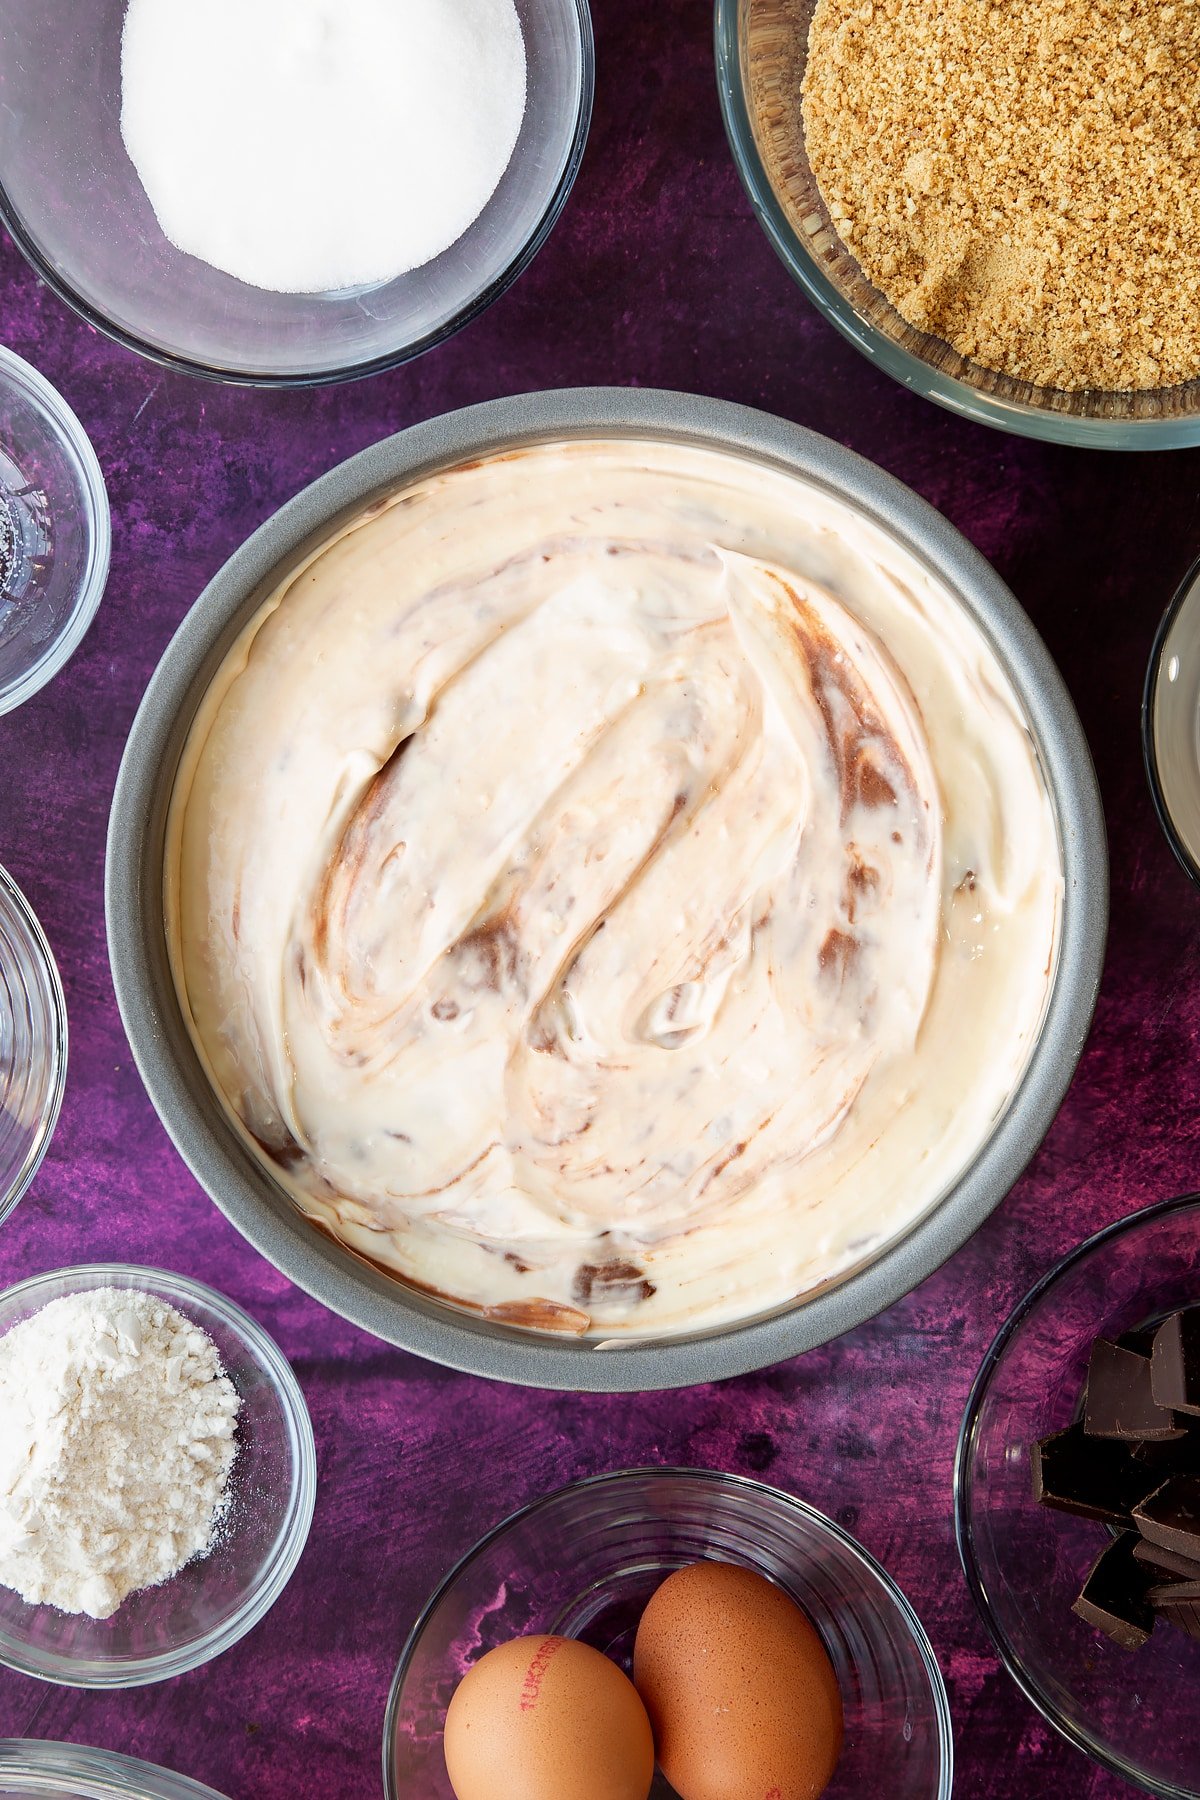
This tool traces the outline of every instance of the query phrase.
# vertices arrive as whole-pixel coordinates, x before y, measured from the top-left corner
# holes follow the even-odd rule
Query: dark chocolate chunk
[[[1133,1522],[1145,1540],[1163,1548],[1200,1558],[1200,1475],[1179,1475],[1170,1478],[1133,1508]]]
[[[1186,1415],[1175,1414],[1177,1422],[1182,1428],[1182,1435],[1176,1438],[1144,1440],[1130,1445],[1131,1453],[1136,1461],[1150,1469],[1160,1471],[1159,1480],[1164,1480],[1170,1475],[1189,1473],[1200,1473],[1200,1420]]]
[[[1036,1442],[1030,1451],[1034,1499],[1049,1507],[1110,1523],[1128,1525],[1132,1509],[1160,1485],[1161,1472],[1136,1460],[1124,1442],[1087,1436],[1081,1423]]]
[[[284,1126],[280,1125],[278,1141],[270,1141],[253,1133],[255,1140],[268,1157],[278,1166],[285,1170],[292,1170],[305,1161],[308,1154],[303,1147]]]
[[[1159,1405],[1183,1412],[1200,1415],[1200,1308],[1191,1308],[1172,1315],[1163,1322],[1155,1336],[1151,1360],[1153,1396]]]
[[[655,1285],[646,1278],[644,1269],[634,1263],[617,1258],[601,1264],[584,1264],[577,1270],[572,1289],[572,1298],[582,1306],[590,1306],[599,1302],[616,1301],[631,1305],[648,1300],[656,1293]]]
[[[1182,1630],[1195,1639],[1200,1639],[1200,1604],[1195,1601],[1185,1601],[1173,1604],[1164,1604],[1157,1609],[1157,1616],[1166,1622]]]
[[[1147,1598],[1150,1583],[1147,1570],[1133,1557],[1135,1534],[1126,1532],[1109,1544],[1096,1561],[1072,1610],[1080,1617],[1103,1632],[1124,1649],[1138,1649],[1146,1642],[1154,1628],[1155,1613]]]
[[[1170,1605],[1177,1605],[1187,1602],[1200,1602],[1200,1580],[1184,1580],[1165,1583],[1156,1583],[1147,1590],[1147,1597],[1153,1607],[1159,1608]]]
[[[1072,1610],[1124,1648],[1137,1649],[1146,1641],[1158,1616],[1200,1642],[1200,1308],[1199,1304],[1171,1315],[1156,1327],[1144,1326],[1093,1343],[1087,1380],[1070,1427],[1045,1438],[1031,1448],[1033,1497],[1047,1506],[1100,1521],[1115,1529],[1109,1544],[1097,1560]]]
[[[1172,1412],[1156,1403],[1151,1386],[1151,1359],[1102,1338],[1096,1340],[1090,1356],[1085,1403],[1085,1429],[1089,1435],[1137,1441],[1176,1439],[1184,1435]]]
[[[1169,1574],[1185,1580],[1200,1580],[1200,1557],[1189,1557],[1148,1542],[1140,1537],[1133,1550],[1134,1557],[1156,1573]]]

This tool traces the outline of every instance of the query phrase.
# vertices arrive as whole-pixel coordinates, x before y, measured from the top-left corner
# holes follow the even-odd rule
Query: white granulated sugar
[[[129,1593],[159,1583],[208,1550],[226,1500],[240,1400],[208,1335],[166,1302],[138,1290],[97,1289],[57,1299],[0,1337],[0,1582],[28,1602],[106,1619]]]
[[[456,241],[485,208],[511,158],[525,110],[527,56],[514,0],[129,0],[123,35],[121,128],[126,148],[164,232],[175,246],[258,288],[305,294],[380,283],[427,263]]]

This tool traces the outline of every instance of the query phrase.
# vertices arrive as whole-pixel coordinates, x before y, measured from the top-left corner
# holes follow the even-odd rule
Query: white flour
[[[521,127],[526,101],[526,53],[515,0],[129,0],[123,35],[121,128],[125,146],[166,236],[179,248],[252,285],[276,291],[312,293],[381,283],[429,262],[456,241],[483,210],[510,161]]]
[[[130,1592],[160,1583],[210,1548],[236,1451],[235,1424],[240,1401],[209,1336],[175,1309],[152,1295],[133,1290],[98,1289],[56,1300],[0,1337],[0,1584],[17,1591],[26,1602],[106,1619]]]

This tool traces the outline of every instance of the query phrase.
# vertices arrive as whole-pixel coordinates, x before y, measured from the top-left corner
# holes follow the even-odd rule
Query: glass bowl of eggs
[[[800,1500],[746,1478],[705,1470],[645,1468],[583,1480],[540,1499],[496,1527],[449,1573],[419,1618],[400,1657],[387,1708],[382,1754],[387,1800],[487,1800],[505,1778],[529,1800],[591,1800],[593,1769],[597,1794],[619,1793],[631,1800],[713,1800],[722,1765],[732,1759],[741,1779],[841,1800],[877,1791],[894,1800],[948,1800],[952,1784],[952,1737],[947,1696],[931,1646],[913,1609],[883,1569],[843,1530]]]
[[[394,366],[442,341],[487,308],[530,264],[559,217],[583,156],[591,114],[594,54],[588,0],[428,0],[402,7],[375,0],[214,0],[204,7],[163,7],[153,0],[0,0],[0,220],[43,280],[95,327],[159,363],[230,383],[301,385],[349,379]]]

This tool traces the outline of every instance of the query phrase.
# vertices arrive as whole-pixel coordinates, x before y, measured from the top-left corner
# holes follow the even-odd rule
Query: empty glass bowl
[[[110,554],[110,514],[103,478],[93,449],[76,415],[37,371],[15,354],[0,346],[0,713],[8,712],[44,686],[75,651],[93,619],[106,584]]]
[[[131,349],[173,366],[225,381],[295,385],[351,378],[393,366],[440,342],[487,307],[529,264],[559,216],[582,157],[591,113],[594,58],[588,0],[517,0],[527,54],[527,104],[520,135],[504,177],[484,210],[459,240],[428,265],[378,286],[314,295],[275,294],[249,286],[178,250],[165,238],[121,140],[120,45],[126,0],[0,0],[0,216],[41,277],[90,322]]]
[[[1127,1652],[1079,1619],[1071,1609],[1089,1569],[1107,1541],[1103,1525],[1042,1507],[1031,1496],[1030,1445],[1074,1422],[1094,1341],[1154,1323],[1181,1306],[1200,1303],[1200,1197],[1192,1195],[1153,1206],[1107,1228],[1067,1256],[1034,1287],[999,1333],[974,1384],[960,1434],[955,1471],[956,1531],[968,1585],[1005,1665],[1034,1705],[1066,1737],[1098,1762],[1156,1794],[1187,1800],[1200,1796],[1200,1644],[1164,1623],[1137,1652]]]
[[[1200,443],[1200,380],[1175,388],[1134,392],[1062,392],[1018,381],[964,358],[943,341],[910,326],[871,283],[835,230],[806,156],[798,95],[806,58],[809,26],[817,0],[714,0],[718,85],[727,134],[741,178],[763,229],[788,270],[825,317],[866,356],[907,387],[949,409],[977,421],[1031,437],[1112,449],[1159,448]]]
[[[1200,560],[1190,570],[1166,612],[1156,634],[1149,661],[1142,705],[1142,736],[1145,765],[1155,807],[1165,835],[1179,863],[1195,883],[1200,886]]]
[[[582,1638],[630,1670],[637,1623],[648,1600],[669,1572],[699,1559],[743,1563],[774,1579],[803,1607],[816,1627],[837,1670],[845,1711],[845,1741],[839,1765],[823,1800],[857,1800],[880,1793],[890,1800],[948,1800],[952,1785],[952,1740],[947,1697],[932,1649],[908,1601],[878,1564],[837,1525],[792,1496],[745,1478],[704,1470],[646,1468],[602,1476],[563,1488],[517,1513],[484,1538],[447,1576],[411,1632],[393,1682],[385,1721],[384,1777],[387,1800],[453,1800],[442,1753],[442,1730],[451,1695],[466,1669],[490,1648],[519,1635],[546,1633]],[[674,1792],[658,1774],[651,1800],[665,1800]]]
[[[11,1212],[28,1188],[44,1156],[57,1121],[65,1085],[67,1061],[67,1019],[62,987],[55,960],[37,919],[10,875],[0,866],[0,1222]]]
[[[71,1744],[36,1740],[0,1740],[0,1800],[222,1800],[211,1788],[167,1770],[109,1751],[92,1749]]]
[[[230,1480],[231,1502],[213,1549],[161,1585],[130,1595],[111,1618],[103,1621],[24,1603],[14,1591],[0,1585],[0,1663],[51,1682],[84,1688],[126,1688],[149,1684],[191,1670],[230,1648],[264,1616],[283,1590],[305,1546],[314,1507],[316,1474],[313,1432],[303,1396],[288,1362],[262,1328],[235,1304],[213,1290],[173,1273],[124,1265],[93,1265],[39,1275],[0,1294],[0,1335],[56,1298],[106,1287],[135,1289],[156,1294],[208,1333],[242,1402],[238,1418],[238,1450]]]

